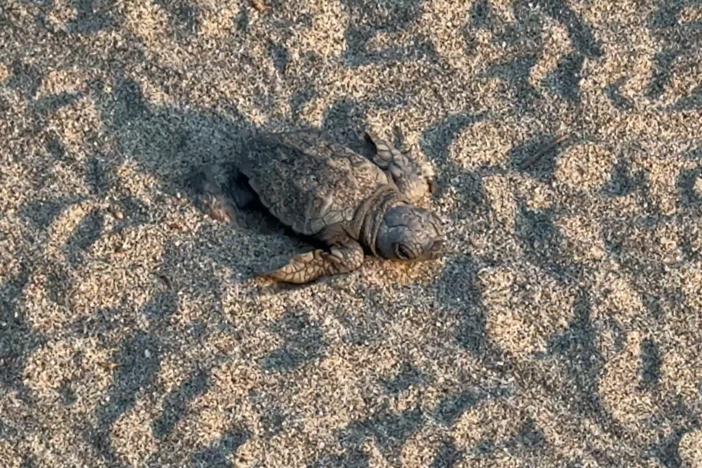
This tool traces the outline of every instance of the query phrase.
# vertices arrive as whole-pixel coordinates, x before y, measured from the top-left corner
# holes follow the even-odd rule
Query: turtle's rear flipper
[[[195,174],[191,175],[188,182],[195,193],[195,201],[199,208],[209,216],[216,220],[229,223],[234,223],[236,218],[236,210],[232,198],[227,195],[225,191],[215,178],[211,166],[205,166]]]
[[[331,248],[330,253],[320,249],[295,256],[284,266],[276,270],[258,274],[277,281],[296,284],[304,284],[315,280],[323,276],[328,276],[350,272],[357,269],[362,265],[364,258],[364,252],[360,244],[354,241],[349,241],[346,245]]]
[[[248,179],[238,168],[232,167],[230,170],[228,180],[228,190],[237,207],[243,209],[248,207],[256,202],[258,198],[256,194],[249,184]]]

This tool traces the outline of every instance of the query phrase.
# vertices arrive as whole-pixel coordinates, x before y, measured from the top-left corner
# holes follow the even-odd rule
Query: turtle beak
[[[430,253],[430,257],[432,260],[437,259],[443,256],[444,252],[444,241],[441,239],[434,241],[429,253]]]

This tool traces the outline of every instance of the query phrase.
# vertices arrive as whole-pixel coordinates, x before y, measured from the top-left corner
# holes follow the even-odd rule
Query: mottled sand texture
[[[685,0],[0,0],[0,467],[44,467],[702,467],[702,1]],[[256,212],[242,212],[233,226],[208,218],[193,204],[189,184],[193,169],[209,163],[224,169],[252,133],[306,127],[322,128],[336,140],[364,152],[361,131],[370,128],[391,140],[398,127],[413,150],[427,156],[439,174],[431,205],[447,222],[449,252],[442,261],[405,266],[369,258],[361,270],[304,287],[282,287],[251,276],[254,269],[307,248]]]

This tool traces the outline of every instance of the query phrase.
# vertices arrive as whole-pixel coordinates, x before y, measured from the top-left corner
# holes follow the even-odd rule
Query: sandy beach
[[[702,2],[689,0],[0,0],[0,466],[8,468],[79,467],[445,467],[702,467]],[[429,206],[446,221],[448,252],[442,260],[408,265],[368,257],[360,270],[295,288],[252,276],[256,269],[310,248],[256,211],[241,211],[232,225],[209,218],[192,201],[192,181],[199,168],[211,164],[222,178],[251,134],[314,127],[361,153],[368,150],[361,136],[368,128],[392,141],[400,131],[411,150],[430,159],[438,178]]]

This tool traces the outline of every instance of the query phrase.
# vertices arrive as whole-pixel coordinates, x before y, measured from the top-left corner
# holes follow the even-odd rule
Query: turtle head
[[[401,204],[390,208],[385,214],[380,224],[375,243],[377,253],[383,258],[408,261],[431,260],[439,258],[443,252],[444,237],[440,219],[434,214],[424,209],[405,204]]]

